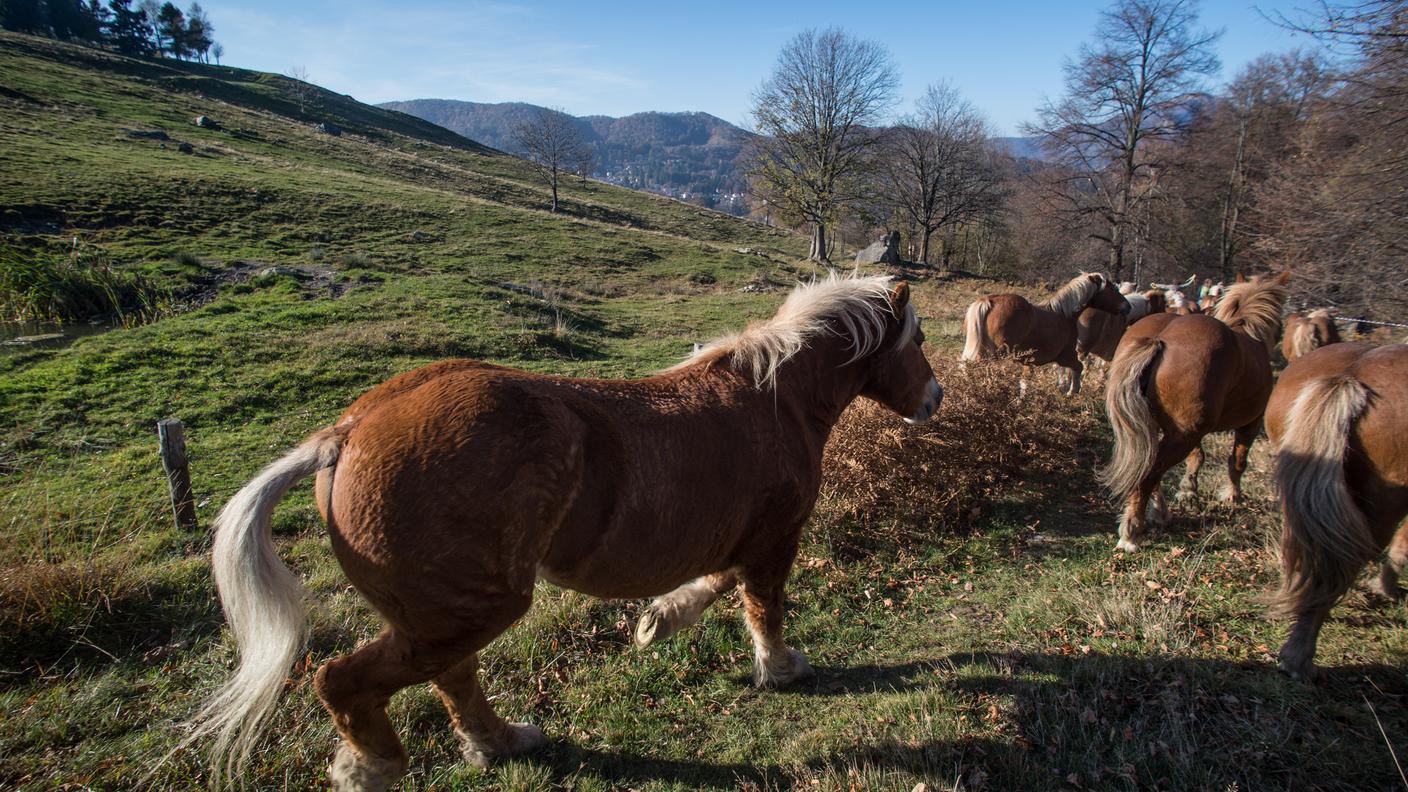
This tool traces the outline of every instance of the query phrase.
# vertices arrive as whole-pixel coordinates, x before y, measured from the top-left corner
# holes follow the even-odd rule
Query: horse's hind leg
[[[1403,592],[1399,588],[1399,577],[1405,566],[1408,566],[1408,523],[1404,523],[1397,531],[1388,549],[1387,557],[1383,564],[1379,575],[1372,587],[1376,592],[1387,599],[1396,602],[1403,601]]]
[[[1177,501],[1194,500],[1197,496],[1197,478],[1204,461],[1204,453],[1200,443],[1188,456],[1185,461],[1186,466],[1184,475],[1181,480],[1176,496]]]
[[[810,676],[813,672],[805,657],[785,644],[782,635],[784,608],[784,588],[796,551],[795,538],[788,548],[771,558],[740,568],[739,577],[747,624],[754,643],[754,682],[759,687],[782,687],[794,681]]]
[[[1165,437],[1160,445],[1153,465],[1137,487],[1128,494],[1119,526],[1119,539],[1116,549],[1126,552],[1136,552],[1146,529],[1150,500],[1154,501],[1156,508],[1152,516],[1158,525],[1167,521],[1167,512],[1161,489],[1162,478],[1171,467],[1186,456],[1199,442],[1197,438],[1177,437]]]
[[[483,768],[488,766],[495,758],[529,752],[546,744],[546,737],[538,727],[524,723],[509,723],[495,713],[486,698],[478,680],[477,652],[471,654],[434,679],[434,689],[448,710],[456,733],[461,740],[463,757],[469,764]]]
[[[320,668],[315,677],[315,687],[343,740],[329,769],[329,777],[338,792],[379,792],[388,788],[407,771],[408,758],[386,714],[387,703],[394,693],[408,686],[430,680],[462,656],[462,652],[429,651],[392,629],[388,629],[375,639],[352,653],[329,662]]]
[[[697,578],[654,600],[641,614],[634,636],[635,643],[643,648],[657,641],[666,639],[682,629],[695,623],[708,606],[737,585],[737,578],[733,572],[727,571]]]
[[[1261,419],[1236,430],[1233,448],[1228,459],[1228,483],[1219,495],[1222,500],[1231,503],[1238,503],[1241,498],[1241,480],[1247,466],[1247,460],[1250,448],[1261,428]]]

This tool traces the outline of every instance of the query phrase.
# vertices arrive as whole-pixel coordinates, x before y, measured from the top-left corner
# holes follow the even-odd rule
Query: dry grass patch
[[[834,542],[863,537],[904,545],[923,540],[935,531],[963,528],[983,514],[984,505],[1001,496],[1004,487],[1015,478],[1068,472],[1079,447],[1088,446],[1099,420],[1090,410],[1077,410],[1046,381],[1035,381],[1023,397],[1019,392],[1017,363],[1005,359],[944,370],[934,361],[946,394],[938,415],[925,425],[906,425],[884,408],[867,400],[858,401],[846,411],[832,433],[824,457],[824,480],[819,507],[822,528]],[[849,537],[836,535],[841,530],[851,532]]]

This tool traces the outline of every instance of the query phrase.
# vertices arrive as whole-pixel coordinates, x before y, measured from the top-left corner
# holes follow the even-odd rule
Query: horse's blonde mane
[[[1287,286],[1276,278],[1269,276],[1259,276],[1250,281],[1226,287],[1222,297],[1213,309],[1212,316],[1235,330],[1239,330],[1267,346],[1268,350],[1274,347],[1281,324],[1281,314],[1287,295]]]
[[[1106,286],[1107,280],[1103,274],[1083,272],[1064,285],[1050,298],[1040,306],[1065,316],[1071,316],[1080,311],[1098,291]]]
[[[678,369],[704,359],[728,358],[734,365],[750,374],[756,387],[762,389],[774,388],[779,367],[806,347],[812,338],[834,327],[833,332],[850,340],[851,362],[877,350],[885,335],[893,277],[884,275],[839,277],[833,273],[825,279],[800,285],[792,291],[772,318],[752,323],[743,331],[718,338],[672,369]],[[902,318],[904,323],[896,348],[912,340],[919,322],[912,305],[907,305]]]

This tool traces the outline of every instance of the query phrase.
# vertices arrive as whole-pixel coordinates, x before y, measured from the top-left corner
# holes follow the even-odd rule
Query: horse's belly
[[[604,541],[594,551],[572,559],[554,558],[551,552],[539,569],[540,577],[554,584],[601,598],[622,599],[642,598],[662,594],[700,576],[719,571],[727,567],[732,536],[688,539],[679,536],[671,541],[661,541],[662,536],[640,537],[645,541]]]

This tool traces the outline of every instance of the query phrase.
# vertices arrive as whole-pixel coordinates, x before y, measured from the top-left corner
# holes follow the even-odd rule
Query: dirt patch
[[[207,267],[207,273],[194,281],[192,285],[175,296],[183,307],[190,309],[202,306],[213,301],[223,289],[257,280],[291,277],[297,280],[305,290],[315,295],[337,299],[352,288],[353,284],[339,276],[331,267],[317,264],[275,264],[268,262],[252,260],[236,260],[219,267]]]

